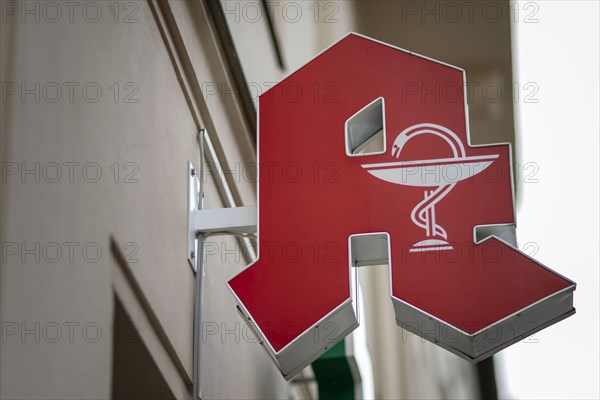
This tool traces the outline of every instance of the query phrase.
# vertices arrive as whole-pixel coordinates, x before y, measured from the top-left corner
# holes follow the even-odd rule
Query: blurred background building
[[[2,187],[0,201],[2,260],[0,272],[0,378],[2,398],[191,398],[193,377],[193,318],[195,275],[187,261],[187,164],[201,164],[198,132],[205,129],[222,169],[207,172],[205,207],[216,208],[256,204],[256,185],[243,168],[256,162],[256,108],[258,96],[332,44],[353,31],[466,69],[472,143],[515,142],[515,103],[535,99],[541,88],[535,83],[514,81],[511,34],[515,24],[543,18],[543,4],[502,1],[447,2],[443,1],[329,1],[179,0],[49,2],[45,1],[1,1],[1,137]],[[317,398],[318,388],[311,367],[287,383],[238,315],[225,282],[247,264],[248,252],[241,241],[220,235],[207,240],[202,336],[201,386],[204,399]],[[372,370],[363,379],[366,395],[378,398],[493,398],[498,395],[493,360],[475,366],[395,326],[385,267],[361,269],[368,348]],[[422,87],[424,95],[440,96],[439,89]]]

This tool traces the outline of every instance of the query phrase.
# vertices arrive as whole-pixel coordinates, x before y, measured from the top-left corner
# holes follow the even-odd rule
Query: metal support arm
[[[217,209],[202,209],[202,203],[203,193],[201,193],[200,183],[196,171],[189,162],[188,169],[188,261],[192,269],[196,272],[197,266],[196,258],[198,253],[198,235],[204,234],[217,233],[240,234],[257,232],[257,206],[234,207]]]
[[[240,207],[216,209],[209,209],[197,211],[192,211],[192,215],[193,227],[196,233],[214,233],[218,232],[237,233],[255,233],[257,226],[257,206]]]

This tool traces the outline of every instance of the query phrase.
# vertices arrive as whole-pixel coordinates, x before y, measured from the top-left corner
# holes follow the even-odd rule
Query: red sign
[[[572,298],[575,284],[516,249],[510,145],[470,146],[466,108],[464,95],[465,73],[459,69],[352,33],[260,97],[258,134],[259,182],[259,259],[228,282],[243,315],[253,326],[287,380],[359,325],[354,294],[356,268],[378,264],[390,265],[391,295],[399,325],[472,361],[480,360],[534,332],[574,313]]]

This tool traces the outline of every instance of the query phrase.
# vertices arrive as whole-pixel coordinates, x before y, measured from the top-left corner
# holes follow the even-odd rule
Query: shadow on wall
[[[115,295],[114,300],[113,327],[114,327],[113,340],[112,399],[176,399],[174,396],[138,333],[136,328],[117,297]]]

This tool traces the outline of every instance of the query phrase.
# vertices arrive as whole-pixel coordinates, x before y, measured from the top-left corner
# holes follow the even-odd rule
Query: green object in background
[[[318,386],[318,395],[320,400],[328,400],[332,399],[347,400],[355,400],[355,384],[348,357],[345,353],[345,340],[342,340],[331,348],[318,359],[312,363],[312,366]]]

